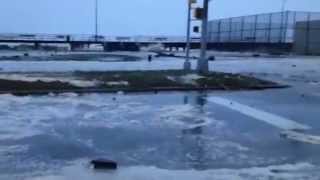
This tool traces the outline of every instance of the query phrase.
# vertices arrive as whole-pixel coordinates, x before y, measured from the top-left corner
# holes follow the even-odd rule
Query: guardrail
[[[186,38],[183,36],[106,36],[84,35],[80,35],[58,34],[22,34],[6,33],[2,33],[4,34],[0,34],[0,40],[5,41],[44,41],[67,42],[73,41],[96,42],[122,42],[153,43],[176,43],[185,42]],[[192,42],[200,42],[200,38],[196,37],[194,37],[193,39],[192,37]]]

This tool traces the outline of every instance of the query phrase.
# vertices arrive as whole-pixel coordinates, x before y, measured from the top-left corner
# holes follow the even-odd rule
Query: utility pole
[[[286,8],[286,6],[287,0],[282,0],[281,11],[281,20],[280,31],[280,35],[279,42],[282,43],[285,37],[284,36],[284,31],[286,31],[286,29],[284,29],[284,16],[285,12],[284,12]]]
[[[189,71],[191,70],[190,55],[190,43],[191,29],[190,31],[191,25],[191,14],[192,4],[192,0],[187,0],[188,2],[188,9],[187,26],[187,31],[186,48],[186,60],[184,64],[184,69],[185,71]]]
[[[98,0],[95,0],[95,41],[98,41]]]
[[[282,4],[281,11],[284,12],[286,8],[286,6],[287,0],[282,0]]]
[[[208,30],[207,32],[208,20],[208,16],[209,0],[203,0],[203,10],[202,27],[201,43],[201,47],[200,58],[198,61],[197,68],[198,73],[203,74],[208,74],[209,72],[208,60],[206,56],[207,44],[207,38]]]

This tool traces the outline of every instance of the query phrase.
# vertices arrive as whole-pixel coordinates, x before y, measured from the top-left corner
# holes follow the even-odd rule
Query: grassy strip
[[[99,81],[101,83],[95,87],[85,88],[77,87],[68,83],[58,81],[52,82],[45,82],[41,81],[31,82],[8,80],[0,80],[0,93],[17,93],[22,92],[28,94],[36,93],[57,92],[57,93],[62,92],[110,92],[125,91],[129,92],[162,91],[166,91],[173,90],[171,91],[194,90],[249,90],[273,88],[279,88],[286,87],[273,82],[257,79],[253,77],[243,76],[238,74],[222,73],[212,73],[206,76],[200,77],[193,81],[196,83],[187,83],[178,80],[188,75],[182,71],[174,70],[168,71],[124,71],[102,72],[76,72],[72,75],[79,79],[90,81]],[[118,84],[113,82],[126,82],[127,84],[120,83]]]
[[[2,80],[1,78],[0,83],[0,91],[6,92],[6,91],[10,92],[15,91],[38,91],[55,90],[59,90],[66,89],[64,90],[80,89],[82,89],[74,86],[73,86],[68,83],[64,83],[59,81],[51,82],[45,82],[41,81],[31,82],[20,81],[10,80]]]
[[[178,79],[187,75],[185,72],[177,70],[170,70],[166,71],[124,71],[102,72],[76,72],[74,76],[80,77],[87,80],[97,80],[106,83],[99,86],[103,88],[115,89],[119,88],[136,89],[169,88],[188,88],[221,89],[232,90],[253,89],[257,88],[258,89],[265,87],[267,88],[279,86],[279,85],[273,82],[262,80],[252,77],[245,76],[237,74],[223,73],[214,72],[207,75],[202,78],[195,80],[195,84],[188,84],[177,80],[173,80],[167,77],[173,77]],[[128,82],[129,86],[123,85],[108,85],[108,82],[119,82],[122,81]]]

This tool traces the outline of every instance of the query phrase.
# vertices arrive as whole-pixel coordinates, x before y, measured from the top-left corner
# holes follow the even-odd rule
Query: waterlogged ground
[[[53,179],[64,180],[73,178],[82,179],[165,179],[207,179],[213,177],[220,179],[230,178],[235,179],[266,179],[270,177],[290,179],[300,178],[315,179],[320,176],[319,171],[320,158],[318,154],[320,146],[293,142],[283,139],[279,135],[286,125],[269,122],[262,122],[254,118],[215,103],[216,98],[220,98],[226,101],[234,101],[271,112],[272,108],[265,98],[276,105],[272,106],[278,110],[273,112],[287,119],[289,129],[291,121],[300,125],[313,127],[310,132],[319,132],[320,126],[316,118],[319,114],[313,103],[320,103],[320,99],[311,101],[305,100],[304,107],[308,109],[301,113],[300,97],[288,99],[286,90],[272,90],[272,91],[225,93],[221,92],[203,93],[190,92],[186,93],[134,94],[129,95],[117,94],[91,94],[78,96],[74,94],[17,97],[10,95],[0,95],[0,123],[1,127],[0,136],[0,179]],[[121,168],[116,172],[96,172],[88,167],[88,162],[92,159],[99,157],[107,158],[118,161]],[[275,102],[281,100],[292,103],[291,111],[287,111],[288,107]],[[275,98],[269,98],[276,94],[284,94]],[[302,115],[307,112],[307,116]]]
[[[320,64],[319,57],[287,56],[289,57],[280,57],[276,58],[264,57],[255,58],[251,57],[217,57],[216,60],[209,63],[210,70],[219,72],[240,73],[247,75],[252,75],[256,77],[288,84],[306,83],[315,86],[320,86],[319,77],[320,79]],[[35,73],[39,74],[48,72],[53,73],[64,73],[78,71],[121,71],[144,70],[178,70],[183,68],[184,59],[168,57],[155,58],[151,63],[147,61],[146,57],[142,56],[140,61],[130,62],[121,61],[117,62],[108,62],[92,60],[88,61],[38,61],[26,60],[16,61],[4,60],[0,61],[0,78],[20,79],[27,80],[26,76],[34,75]],[[192,60],[192,68],[196,69],[196,61]],[[61,81],[61,77],[57,79]],[[77,82],[77,84],[81,84],[81,82]]]
[[[240,57],[218,57],[216,62],[210,62],[210,69],[225,72],[243,73],[291,85],[291,88],[274,90],[244,92],[213,92],[207,93],[185,92],[177,92],[153,94],[96,94],[78,95],[72,94],[20,97],[9,95],[0,95],[0,179],[52,180],[87,179],[100,180],[104,179],[127,180],[197,179],[201,180],[214,179],[256,180],[283,179],[287,180],[298,179],[320,179],[320,149],[319,145],[291,141],[280,137],[281,132],[294,128],[303,129],[303,133],[320,136],[319,114],[320,96],[320,62],[317,57],[258,58]],[[69,73],[73,71],[138,70],[154,70],[181,69],[184,59],[168,58],[160,58],[150,62],[143,60],[135,62],[65,61],[0,61],[1,77],[12,78],[27,80],[34,80],[19,74],[12,77],[12,73],[35,73],[56,72]],[[119,162],[120,169],[114,172],[93,171],[87,164],[92,158],[108,158]],[[82,84],[83,82],[71,81]]]

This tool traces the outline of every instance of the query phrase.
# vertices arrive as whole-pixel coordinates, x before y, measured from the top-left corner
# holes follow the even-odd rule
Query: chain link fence
[[[208,31],[209,35],[209,42],[214,43],[252,43],[285,44],[285,43],[292,44],[292,50],[298,53],[309,54],[320,54],[320,13],[314,12],[306,12],[286,11],[284,12],[272,13],[238,17],[215,20],[209,22],[209,27]]]

